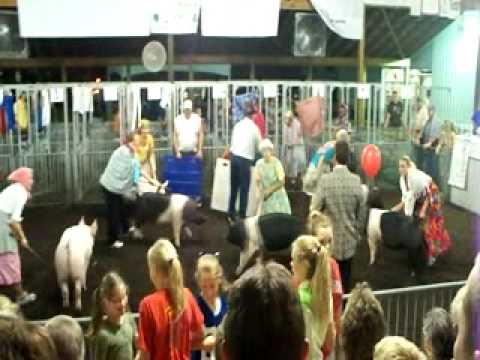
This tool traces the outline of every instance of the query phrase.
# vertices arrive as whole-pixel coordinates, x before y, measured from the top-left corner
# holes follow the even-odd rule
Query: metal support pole
[[[173,35],[169,34],[167,38],[167,48],[168,74],[168,81],[173,83],[174,79],[174,39]]]
[[[363,14],[363,29],[361,38],[358,45],[358,83],[366,83],[367,79],[367,72],[365,59],[366,39],[365,16],[365,7],[364,5]],[[365,125],[365,100],[358,100],[357,102],[358,116],[357,120],[358,120],[357,124],[359,129]]]

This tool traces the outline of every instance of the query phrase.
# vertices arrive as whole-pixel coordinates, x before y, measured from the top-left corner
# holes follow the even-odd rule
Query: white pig
[[[72,226],[65,230],[56,249],[55,256],[55,265],[58,284],[61,290],[63,302],[63,307],[68,307],[70,302],[69,293],[69,281],[74,282],[75,292],[75,306],[77,310],[81,310],[81,293],[82,287],[86,290],[86,275],[93,249],[94,241],[97,231],[97,221],[95,220],[90,226],[86,225],[83,216],[78,225]]]

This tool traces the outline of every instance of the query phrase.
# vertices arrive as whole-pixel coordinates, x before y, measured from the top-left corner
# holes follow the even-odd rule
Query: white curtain
[[[203,36],[240,37],[269,37],[277,35],[280,9],[280,0],[202,0],[201,11],[201,24]]]

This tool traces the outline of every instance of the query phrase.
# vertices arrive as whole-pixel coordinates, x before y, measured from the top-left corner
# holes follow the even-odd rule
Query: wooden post
[[[367,71],[365,58],[366,46],[366,23],[365,25],[366,9],[364,4],[363,13],[363,21],[362,34],[358,46],[358,76],[357,81],[360,83],[367,83]],[[366,104],[365,100],[357,100],[357,119],[359,127],[365,127],[365,114]]]
[[[480,108],[480,40],[479,38],[479,43],[477,57],[477,65],[476,76],[475,95],[475,107],[474,111],[475,111]]]
[[[61,81],[64,83],[68,82],[68,73],[67,68],[66,66],[62,66],[61,69]]]
[[[174,79],[174,39],[173,35],[169,34],[167,38],[167,54],[168,74],[168,81],[173,83]]]
[[[252,61],[250,64],[250,66],[249,79],[251,80],[255,80],[255,65]]]

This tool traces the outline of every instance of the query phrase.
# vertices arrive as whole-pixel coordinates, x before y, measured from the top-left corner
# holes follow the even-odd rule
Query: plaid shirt
[[[361,225],[363,217],[363,198],[360,177],[349,172],[346,166],[337,165],[331,173],[323,175],[319,182],[316,194],[313,198],[312,208],[323,212],[330,217],[333,225],[334,239],[332,245],[332,254],[334,258],[341,261],[349,259],[354,256],[358,242],[361,238],[361,233],[363,233],[363,229]]]

